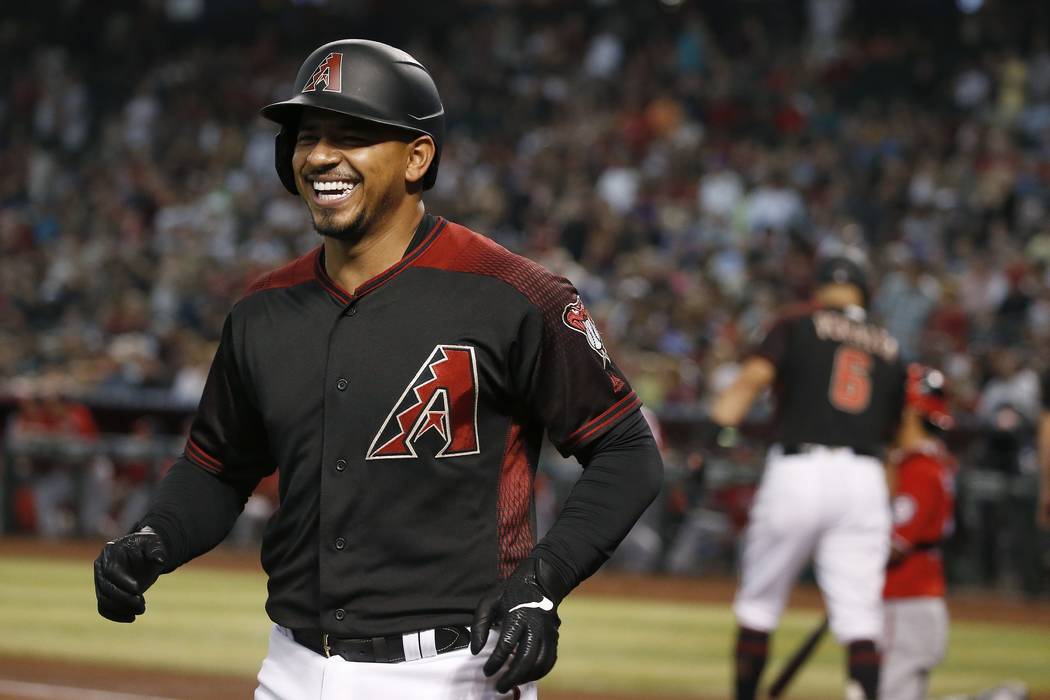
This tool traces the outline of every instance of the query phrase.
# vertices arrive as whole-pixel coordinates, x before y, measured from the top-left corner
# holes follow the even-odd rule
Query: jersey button
[[[336,384],[336,388],[340,391],[345,391],[347,388],[349,383],[347,379],[341,377]]]
[[[335,540],[334,546],[338,550],[342,550],[345,548],[346,542],[344,538],[340,537]]]
[[[340,472],[344,471],[347,465],[347,461],[344,459],[338,459],[335,464],[335,469]]]
[[[353,304],[347,309],[346,314],[348,316],[354,316],[357,312],[357,308],[356,304]]]
[[[345,619],[346,614],[344,609],[338,609],[334,611],[334,616],[337,621],[341,621]]]

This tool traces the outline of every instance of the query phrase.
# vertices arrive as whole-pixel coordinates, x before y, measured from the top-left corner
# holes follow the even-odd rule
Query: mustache
[[[358,181],[362,179],[358,173],[352,172],[341,172],[320,169],[315,171],[303,172],[303,178],[307,181],[313,181],[321,177],[336,179],[342,179],[354,181]]]

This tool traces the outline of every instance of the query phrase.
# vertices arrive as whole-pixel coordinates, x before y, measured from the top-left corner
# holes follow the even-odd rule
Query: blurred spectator
[[[109,482],[113,467],[111,462],[103,456],[93,454],[88,445],[98,437],[97,427],[88,407],[62,396],[58,378],[51,376],[41,383],[35,393],[23,398],[10,424],[7,440],[23,446],[15,466],[16,474],[32,489],[32,522],[23,523],[45,537],[58,537],[73,534],[100,534],[110,500]]]
[[[937,302],[940,290],[936,281],[928,275],[924,275],[920,265],[907,248],[901,245],[892,245],[887,252],[892,266],[884,277],[874,304],[874,309],[884,322],[886,328],[900,343],[902,359],[912,361],[918,358],[921,335]]]
[[[1024,366],[1022,354],[1016,349],[1005,347],[993,352],[990,357],[991,378],[986,384],[976,407],[976,415],[985,425],[996,427],[1000,421],[1004,420],[1002,410],[1007,409],[1016,415],[1016,418],[1006,418],[1010,421],[1022,421],[1030,425],[1035,425],[1039,410],[1040,394],[1038,374],[1030,367]]]
[[[107,537],[117,537],[132,531],[133,527],[146,512],[154,483],[165,468],[169,467],[173,460],[160,458],[157,441],[160,435],[155,421],[141,416],[133,421],[127,440],[115,452],[112,478],[107,487],[109,494],[109,507],[106,519],[100,528]]]

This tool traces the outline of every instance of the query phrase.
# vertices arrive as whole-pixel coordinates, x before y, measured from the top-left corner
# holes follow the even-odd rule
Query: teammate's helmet
[[[262,116],[280,124],[282,128],[276,138],[275,165],[282,184],[293,194],[297,193],[291,162],[302,107],[314,107],[404,129],[409,132],[429,135],[434,141],[437,150],[422,182],[424,190],[432,187],[436,179],[444,132],[444,110],[436,85],[427,70],[407,52],[376,41],[351,39],[331,42],[316,49],[301,66],[294,83],[294,96],[287,100],[266,106],[261,111]]]
[[[949,430],[954,426],[954,420],[949,411],[944,375],[939,371],[930,367],[913,362],[908,368],[905,400],[907,405],[917,412],[927,430],[936,434]]]
[[[856,286],[862,292],[866,306],[870,297],[870,291],[867,273],[862,263],[843,255],[839,255],[825,258],[819,262],[816,272],[816,281],[818,285],[833,284],[848,284]]]

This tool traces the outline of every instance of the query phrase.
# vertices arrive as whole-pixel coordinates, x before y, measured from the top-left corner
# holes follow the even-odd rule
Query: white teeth
[[[350,190],[354,184],[344,181],[336,181],[324,182],[316,181],[312,184],[316,192],[339,191]]]
[[[356,186],[356,184],[345,181],[316,181],[312,183],[317,199],[321,201],[334,201],[348,197]]]

